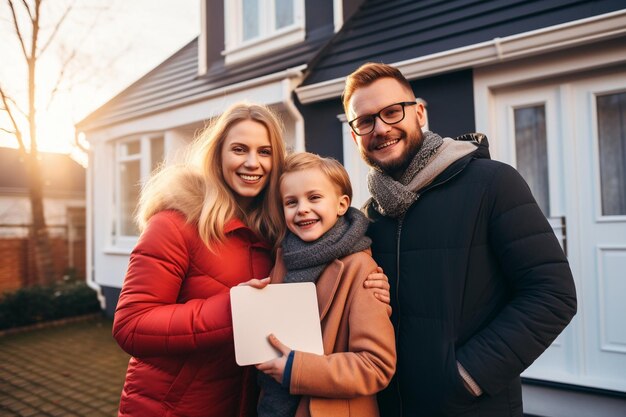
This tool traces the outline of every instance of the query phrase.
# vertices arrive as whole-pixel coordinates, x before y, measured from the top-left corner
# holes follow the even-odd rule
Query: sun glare
[[[74,130],[70,121],[68,125],[68,120],[63,114],[63,109],[69,108],[69,106],[64,106],[64,103],[58,103],[58,106],[52,111],[42,114],[38,118],[38,146],[39,150],[47,152],[69,153],[73,146]]]

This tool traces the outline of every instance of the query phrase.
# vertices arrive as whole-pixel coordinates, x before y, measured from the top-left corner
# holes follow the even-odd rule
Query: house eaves
[[[136,110],[112,115],[109,117],[102,117],[92,121],[84,121],[77,125],[77,129],[84,131],[92,130],[148,116],[203,101],[259,86],[281,81],[287,79],[300,77],[306,68],[306,64],[291,68],[261,77],[244,81],[234,84],[195,94],[182,93],[169,99],[168,102],[146,107]]]
[[[226,65],[222,62],[214,63],[204,75],[198,76],[198,38],[192,41],[165,61],[77,124],[77,130],[85,132],[192,104],[213,97],[226,94],[253,86],[301,76],[306,64],[328,39],[332,34],[323,34],[312,36],[302,43],[234,65]]]
[[[584,1],[570,2],[548,1],[541,3],[530,1],[499,1],[475,2],[467,0],[457,0],[448,2],[425,2],[413,3],[398,1],[396,9],[403,9],[403,15],[391,14],[392,7],[383,8],[379,1],[368,1],[331,41],[328,47],[312,60],[303,84],[295,90],[299,100],[304,104],[338,97],[342,93],[346,76],[360,65],[368,61],[385,62],[397,66],[410,79],[505,61],[622,36],[626,33],[626,9],[618,2],[602,1],[603,8],[598,7],[596,2]],[[394,19],[414,20],[416,29],[405,28],[401,20],[391,25]],[[448,23],[440,27],[435,25],[444,21]],[[460,13],[455,7],[463,6]]]

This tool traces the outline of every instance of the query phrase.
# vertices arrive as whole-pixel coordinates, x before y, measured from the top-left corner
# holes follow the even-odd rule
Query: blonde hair
[[[282,125],[276,115],[268,107],[242,102],[231,106],[207,127],[189,147],[184,163],[164,168],[155,174],[145,185],[142,190],[137,211],[136,220],[140,230],[144,228],[148,220],[159,211],[170,209],[178,210],[184,214],[188,222],[197,225],[200,236],[209,249],[225,241],[224,226],[231,218],[238,217],[259,236],[267,240],[276,247],[285,227],[282,212],[276,202],[279,197],[278,185],[285,159],[285,145],[282,139]],[[251,120],[262,124],[267,130],[271,147],[272,168],[266,185],[250,206],[245,213],[237,204],[233,192],[225,182],[222,169],[222,148],[230,129],[243,120]]]
[[[352,201],[352,188],[348,173],[341,163],[334,159],[307,152],[302,152],[289,155],[286,159],[280,180],[282,181],[286,174],[313,168],[321,170],[339,189],[342,195],[347,195]]]
[[[384,78],[391,78],[396,80],[406,89],[413,94],[411,85],[401,72],[395,67],[381,63],[374,63],[370,62],[364,64],[348,76],[346,80],[344,90],[342,94],[342,98],[344,110],[347,116],[350,99],[355,91],[360,88],[365,87],[370,85],[379,79]]]

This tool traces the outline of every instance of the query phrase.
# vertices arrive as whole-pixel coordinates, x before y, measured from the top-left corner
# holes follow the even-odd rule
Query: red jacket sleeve
[[[232,322],[230,310],[230,300],[228,291],[206,299],[194,299],[182,304],[177,303],[181,285],[186,275],[190,260],[190,253],[182,232],[184,221],[180,215],[172,212],[161,212],[151,218],[131,255],[128,269],[115,313],[113,328],[113,335],[122,349],[134,356],[143,357],[184,354],[210,348],[219,344],[232,343]]]

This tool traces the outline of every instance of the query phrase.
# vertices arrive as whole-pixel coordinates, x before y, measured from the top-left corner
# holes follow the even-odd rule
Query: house
[[[44,180],[43,193],[44,215],[51,239],[54,260],[53,264],[57,275],[61,276],[71,270],[81,278],[85,276],[85,168],[74,161],[68,155],[40,152],[40,162]],[[0,147],[0,257],[3,261],[0,267],[0,292],[14,290],[36,282],[35,271],[29,261],[32,257],[28,242],[29,228],[32,222],[28,183],[24,160],[17,149]]]
[[[346,165],[354,184],[356,206],[369,197],[364,182],[366,168],[355,151],[340,99],[345,77],[365,61],[379,61],[399,66],[427,107],[429,128],[447,137],[477,130],[488,135],[492,157],[517,167],[528,182],[569,257],[579,293],[579,311],[572,324],[525,374],[526,411],[533,415],[587,415],[587,410],[623,411],[626,403],[626,332],[620,317],[626,317],[624,272],[626,266],[626,134],[624,124],[626,104],[626,8],[622,0],[424,0],[420,1],[338,0],[260,0],[252,21],[244,2],[208,0],[202,2],[202,29],[199,37],[77,125],[90,142],[88,225],[91,249],[89,280],[98,285],[107,299],[106,310],[112,314],[129,256],[138,234],[131,221],[140,183],[160,161],[172,162],[176,149],[189,141],[197,130],[234,100],[245,99],[268,104],[280,112],[286,125],[287,147],[336,157]],[[274,18],[273,10],[284,9],[283,21]]]

